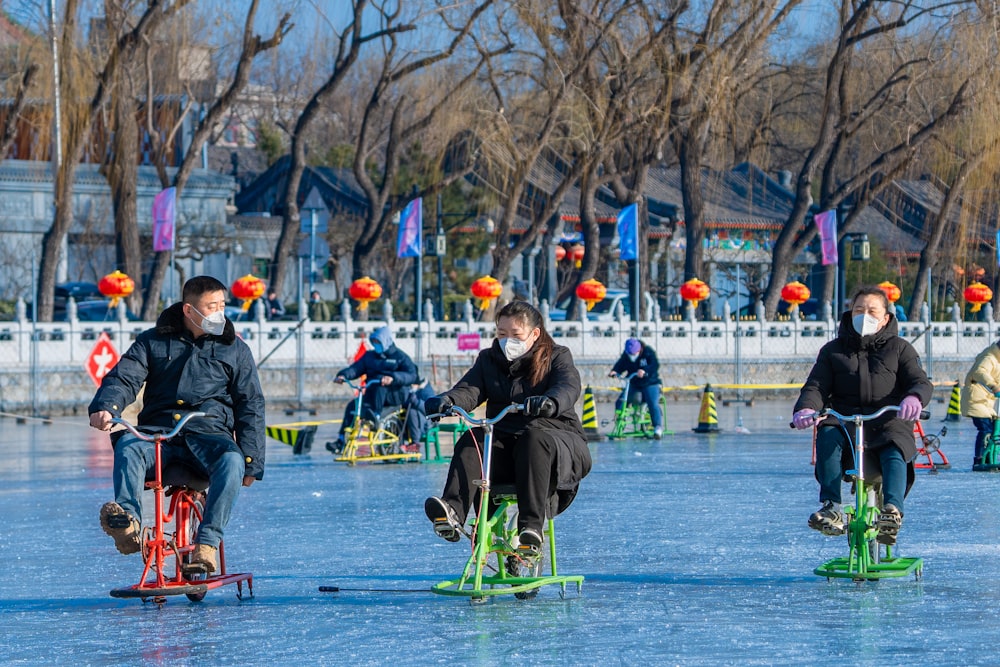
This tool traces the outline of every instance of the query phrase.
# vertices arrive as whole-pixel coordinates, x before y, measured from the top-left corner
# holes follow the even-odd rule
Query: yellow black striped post
[[[961,421],[960,398],[960,382],[956,381],[951,393],[945,421]]]
[[[711,388],[710,384],[706,384],[703,394],[699,414],[698,426],[692,429],[694,432],[703,433],[718,432],[719,430],[716,405],[713,392]]]
[[[582,421],[583,429],[588,441],[596,441],[601,440],[598,424],[594,395],[591,387],[589,385],[584,389],[583,402]]]
[[[267,436],[285,444],[293,447],[293,454],[297,455],[309,453],[317,428],[314,424],[301,429],[296,429],[279,426],[266,426],[265,431]]]

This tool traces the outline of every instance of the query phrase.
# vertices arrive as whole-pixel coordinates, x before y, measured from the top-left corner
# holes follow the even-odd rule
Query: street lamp
[[[843,314],[846,302],[846,281],[845,277],[846,271],[846,244],[850,242],[851,254],[851,261],[870,261],[870,245],[867,233],[846,233],[840,238],[838,249],[838,288],[839,302],[838,317]]]
[[[445,319],[444,296],[443,261],[447,251],[447,240],[444,222],[444,217],[456,217],[465,219],[477,217],[478,212],[465,212],[443,213],[442,193],[438,193],[436,204],[436,231],[432,242],[428,244],[427,255],[437,256],[438,308],[437,316],[440,321]],[[486,219],[484,226],[488,234],[493,232],[494,224],[491,219]]]

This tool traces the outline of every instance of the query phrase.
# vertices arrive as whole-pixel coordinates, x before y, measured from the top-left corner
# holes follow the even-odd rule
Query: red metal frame
[[[927,437],[923,429],[921,421],[917,420],[914,424],[914,435],[918,448],[917,457],[914,461],[914,467],[920,469],[934,469],[942,467],[950,467],[950,462],[940,446],[933,452],[928,452],[924,444]],[[941,460],[940,463],[935,463],[932,453],[936,453]],[[920,460],[920,457],[924,457],[926,461]]]
[[[193,600],[200,600],[208,590],[233,583],[237,584],[239,599],[243,598],[243,581],[247,582],[248,594],[253,595],[252,573],[230,574],[226,572],[224,544],[220,543],[218,551],[219,569],[216,575],[193,579],[186,576],[182,569],[183,558],[196,547],[189,541],[193,517],[200,523],[203,516],[198,502],[202,494],[186,486],[171,486],[167,494],[171,498],[168,513],[163,512],[165,489],[163,485],[161,448],[164,436],[158,433],[153,439],[155,450],[155,479],[146,483],[146,487],[154,492],[155,520],[150,536],[143,535],[144,570],[138,584],[110,591],[113,598],[150,598],[161,605],[169,595],[187,595]],[[165,526],[174,523],[174,532],[165,532]],[[173,561],[171,575],[166,574],[171,557]]]

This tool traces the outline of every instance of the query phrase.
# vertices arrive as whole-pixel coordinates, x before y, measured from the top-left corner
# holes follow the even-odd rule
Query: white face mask
[[[637,360],[639,356],[638,352],[637,354],[629,354],[625,355],[629,358],[629,360],[633,362]]]
[[[522,340],[515,338],[500,338],[499,343],[501,348],[508,361],[513,361],[527,353],[532,346],[532,342]]]
[[[876,333],[879,329],[880,320],[868,314],[859,314],[853,316],[852,323],[855,330],[862,336],[868,336]]]
[[[192,306],[192,309],[202,317],[201,323],[196,323],[206,334],[215,335],[222,335],[224,331],[226,319],[224,311],[217,311],[206,316]]]

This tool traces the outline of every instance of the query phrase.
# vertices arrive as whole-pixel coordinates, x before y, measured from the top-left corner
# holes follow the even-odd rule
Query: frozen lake
[[[698,404],[670,404],[668,424],[677,434],[660,442],[593,442],[594,468],[573,506],[556,521],[561,571],[586,575],[582,597],[560,598],[555,588],[545,588],[530,602],[501,597],[481,606],[429,593],[430,585],[459,573],[468,548],[435,539],[422,510],[423,498],[440,492],[445,465],[375,465],[351,467],[331,461],[320,434],[310,456],[293,456],[290,448],[270,440],[265,480],[242,493],[226,538],[228,569],[254,573],[255,599],[238,601],[233,586],[212,590],[200,604],[175,596],[162,607],[109,597],[108,590],[138,581],[140,558],[120,556],[98,525],[98,508],[111,497],[111,451],[106,436],[69,417],[48,425],[0,419],[0,562],[5,563],[0,576],[0,664],[157,665],[274,664],[278,665],[485,664],[540,664],[771,665],[997,664],[994,628],[1000,590],[991,561],[1000,553],[1000,476],[971,472],[972,422],[950,423],[942,445],[954,467],[934,475],[922,470],[907,503],[899,553],[925,558],[924,577],[858,584],[815,577],[812,568],[847,551],[845,538],[826,538],[806,528],[806,517],[819,506],[810,464],[810,436],[787,428],[790,404],[773,402],[739,409],[750,435],[735,433],[736,407],[719,408],[721,434],[694,434]],[[927,431],[939,430],[945,407],[935,403]],[[319,593],[319,586],[339,586],[340,593]]]

